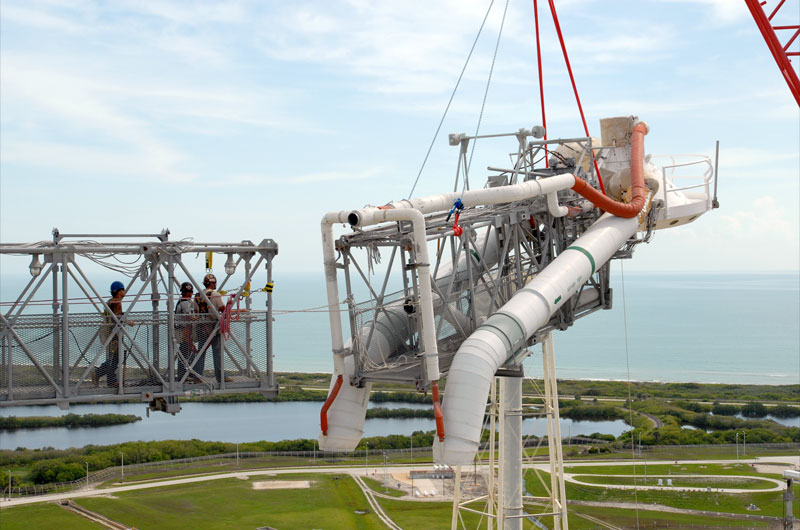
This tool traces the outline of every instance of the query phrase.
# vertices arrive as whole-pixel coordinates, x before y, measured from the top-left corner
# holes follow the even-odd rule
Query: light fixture
[[[32,254],[32,260],[29,266],[29,269],[31,276],[36,277],[41,273],[43,266],[39,259],[39,254]]]
[[[236,268],[236,264],[234,261],[232,253],[229,253],[226,261],[224,267],[226,274],[230,276],[235,272]]]

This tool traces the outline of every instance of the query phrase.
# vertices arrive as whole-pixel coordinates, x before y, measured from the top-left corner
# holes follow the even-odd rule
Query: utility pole
[[[368,476],[368,450],[369,444],[370,443],[366,442],[365,461],[365,476]]]
[[[384,466],[384,493],[388,493],[387,484],[387,455],[385,451],[383,452]]]
[[[12,492],[11,487],[12,489],[12,476],[10,468],[8,471],[8,500],[11,500],[11,496]]]
[[[85,462],[86,468],[86,474],[87,490],[89,487],[89,466],[88,462]]]
[[[236,464],[238,468],[239,466],[239,443],[236,443]]]
[[[121,481],[124,481],[124,453],[120,452],[121,460]]]
[[[743,455],[746,456],[746,431],[743,431]]]
[[[736,447],[736,453],[737,465],[739,462],[739,456],[738,441],[739,433],[737,432],[735,433]]]

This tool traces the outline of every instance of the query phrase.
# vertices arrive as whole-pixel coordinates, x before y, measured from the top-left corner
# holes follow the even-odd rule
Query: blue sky
[[[198,241],[278,240],[277,271],[321,271],[319,222],[324,212],[406,198],[490,1],[380,2],[361,0],[313,2],[211,2],[3,0],[0,15],[0,241],[25,242],[48,239],[54,225],[64,232],[157,232],[170,227],[174,238],[193,237]],[[651,125],[646,152],[713,154],[715,140],[721,140],[719,195],[722,208],[685,227],[661,232],[625,266],[635,271],[800,270],[800,113],[742,0],[591,1],[563,0],[556,3],[591,134],[598,135],[601,117],[636,114]],[[540,123],[531,1],[510,1],[481,127],[483,133],[508,132]],[[447,145],[447,133],[475,131],[505,2],[497,0],[414,196],[428,195],[452,190],[457,150]],[[549,137],[582,136],[582,127],[545,2],[540,1]],[[507,161],[512,143],[478,143],[471,182],[482,184],[487,174],[477,169]]]

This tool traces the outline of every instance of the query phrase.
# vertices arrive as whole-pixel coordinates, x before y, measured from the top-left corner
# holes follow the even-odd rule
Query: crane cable
[[[629,421],[631,428],[631,457],[633,462],[634,488],[633,486],[636,520],[636,528],[639,529],[639,519],[638,492],[636,484],[637,478],[635,459],[635,452],[634,433],[635,427],[633,423],[633,407],[631,391],[630,360],[628,335],[627,312],[625,290],[624,263],[620,260],[623,314],[624,340],[626,357],[627,387],[628,399]]]
[[[411,198],[426,164],[434,144],[443,124],[455,95],[474,51],[476,45],[481,34],[493,5],[494,0],[491,0],[488,8],[474,40],[471,48],[445,109],[436,130],[434,134],[416,178],[407,199]]]
[[[477,137],[479,133],[489,89],[492,78],[503,30],[509,4],[509,0],[506,0],[505,6],[497,38],[491,65],[487,80],[480,112],[473,141],[471,147],[470,155],[464,175],[464,179],[462,187],[462,195],[465,189],[469,189],[468,176],[477,142]]]

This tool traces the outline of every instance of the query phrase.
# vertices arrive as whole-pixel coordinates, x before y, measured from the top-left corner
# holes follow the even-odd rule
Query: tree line
[[[63,416],[43,416],[21,417],[12,416],[6,417],[0,417],[0,430],[30,429],[39,428],[64,427],[70,428],[87,427],[101,427],[131,423],[142,420],[140,416],[133,415],[111,414],[87,414],[81,415],[69,413]]]

